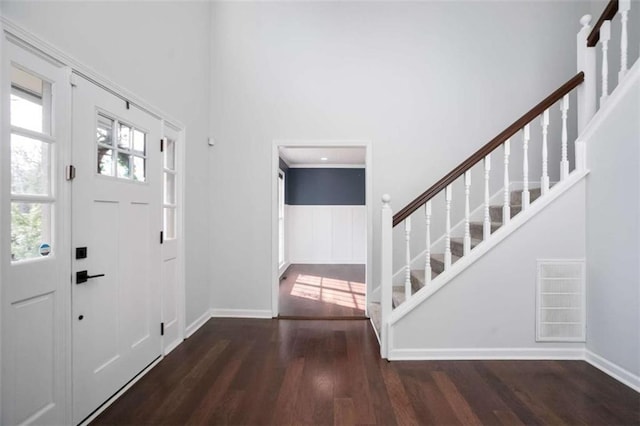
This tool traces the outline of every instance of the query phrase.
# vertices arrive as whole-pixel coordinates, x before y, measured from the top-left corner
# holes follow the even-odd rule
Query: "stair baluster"
[[[487,240],[491,233],[490,206],[490,187],[489,185],[490,181],[491,159],[491,154],[489,154],[484,157],[484,210],[483,233],[483,240]]]
[[[628,12],[630,8],[630,0],[619,0],[619,11],[621,14],[621,47],[620,45],[621,53],[621,66],[618,77],[618,85],[622,81],[626,74],[628,66],[628,32],[627,28],[628,16]]]
[[[510,218],[510,200],[509,177],[509,166],[510,144],[510,139],[507,139],[504,144],[504,192],[503,215],[503,225],[505,225],[509,222]]]
[[[602,25],[600,29],[600,40],[602,43],[602,92],[600,100],[600,109],[602,107],[608,98],[608,45],[611,35],[611,22],[607,20]]]
[[[426,247],[425,270],[425,285],[431,281],[432,272],[431,263],[431,237],[430,230],[432,209],[431,208],[431,201],[427,201],[425,204],[425,211],[426,233]]]
[[[406,250],[406,254],[405,277],[405,300],[409,299],[411,295],[411,265],[410,244],[411,222],[411,218],[409,217],[405,219],[405,232]]]
[[[470,223],[470,195],[471,175],[470,171],[466,171],[464,175],[465,193],[465,225],[463,247],[463,255],[467,256],[466,255],[470,252],[471,248]]]
[[[542,115],[541,121],[542,131],[542,168],[541,187],[541,191],[542,195],[546,194],[549,189],[548,162],[548,145],[547,141],[548,137],[549,115],[549,111],[547,108]]]
[[[568,138],[567,133],[567,114],[569,106],[569,96],[568,94],[563,97],[561,104],[562,123],[561,152],[561,159],[560,180],[566,179],[569,173],[569,165],[567,151]]]
[[[523,211],[527,209],[530,203],[529,179],[528,154],[528,146],[530,139],[530,125],[528,124],[523,127],[523,178],[522,205],[522,209]]]
[[[446,212],[446,233],[445,242],[444,265],[444,269],[445,271],[449,269],[451,265],[452,261],[451,244],[451,209],[452,193],[452,189],[451,185],[448,185],[445,190]]]

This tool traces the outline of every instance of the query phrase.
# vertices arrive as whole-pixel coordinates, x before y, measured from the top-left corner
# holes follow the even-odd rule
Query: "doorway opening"
[[[277,213],[274,232],[274,248],[277,254],[274,258],[273,315],[283,319],[363,319],[367,317],[367,300],[370,259],[370,207],[369,147],[367,143],[347,143],[283,142],[274,145],[275,209]]]

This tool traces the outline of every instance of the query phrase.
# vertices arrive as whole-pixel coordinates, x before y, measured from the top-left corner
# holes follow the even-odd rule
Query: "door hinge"
[[[160,244],[163,244],[164,241],[163,232],[162,230],[160,233]]]
[[[166,138],[161,138],[160,141],[160,152],[164,152],[164,149]]]
[[[130,108],[130,103],[127,99],[125,102],[126,108],[128,111]]]
[[[77,75],[72,72],[69,77],[70,83],[70,84],[72,87],[76,87],[77,85]]]
[[[71,165],[69,165],[65,167],[65,177],[67,181],[70,181],[74,179],[76,175],[76,170],[75,166]]]
[[[164,334],[164,322],[161,322],[160,327],[160,331],[162,337]]]

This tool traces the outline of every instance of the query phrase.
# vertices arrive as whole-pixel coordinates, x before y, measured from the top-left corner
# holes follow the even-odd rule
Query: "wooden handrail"
[[[538,116],[583,82],[584,80],[584,73],[580,72],[552,93],[481,148],[432,186],[393,216],[393,225],[394,227],[403,221],[433,197],[440,192],[511,137]]]
[[[608,20],[612,20],[618,11],[618,0],[610,0],[603,12],[594,26],[592,30],[587,39],[587,47],[594,47],[598,43],[600,36],[600,29],[603,23]]]

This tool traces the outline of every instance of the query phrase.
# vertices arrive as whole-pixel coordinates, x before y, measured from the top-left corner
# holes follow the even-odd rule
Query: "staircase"
[[[412,311],[420,308],[424,302],[468,267],[490,251],[499,243],[586,176],[586,146],[580,136],[596,113],[598,93],[595,79],[602,78],[599,107],[604,108],[609,97],[607,52],[611,33],[610,22],[617,15],[621,15],[621,63],[618,75],[618,87],[628,75],[627,58],[627,16],[630,6],[629,0],[612,0],[594,26],[590,26],[591,18],[588,14],[580,20],[582,27],[577,37],[578,73],[402,209],[394,215],[390,205],[391,197],[383,195],[380,269],[381,273],[379,292],[374,292],[368,306],[368,313],[380,342],[381,357],[386,358],[393,345],[388,336],[390,327]],[[481,206],[472,206],[483,211],[482,221],[471,215],[471,181],[472,169],[483,174],[484,201]],[[456,226],[451,226],[455,212],[452,208],[454,184],[464,186],[464,216]],[[443,236],[444,249],[438,248],[438,252],[431,251],[437,246],[432,240],[432,219],[434,215],[444,215],[445,231]],[[403,232],[405,243],[404,247],[395,248],[397,254],[404,251],[404,265],[393,265],[393,231]],[[417,245],[411,223],[419,220],[424,222],[424,234],[417,236],[425,244],[416,256],[412,256],[411,249]],[[577,125],[574,129],[569,127],[570,96],[576,92]],[[492,162],[497,159],[503,160],[498,163],[502,187],[495,189],[495,180],[491,180]],[[570,170],[568,147],[570,134],[576,135],[574,169]],[[602,70],[597,73],[595,48],[599,44],[602,48]],[[559,157],[550,156],[549,144],[560,140]],[[522,151],[522,162],[516,165],[509,162],[515,149]],[[434,210],[434,198],[439,194],[444,194],[444,205]],[[513,175],[521,177],[522,189],[513,190]],[[550,128],[550,118],[557,113],[560,129]],[[550,169],[560,171],[559,176],[551,176]],[[560,133],[550,137],[550,129]],[[539,138],[532,138],[533,132],[538,132]],[[632,71],[638,72],[637,62]],[[496,198],[502,201],[496,204]]]

